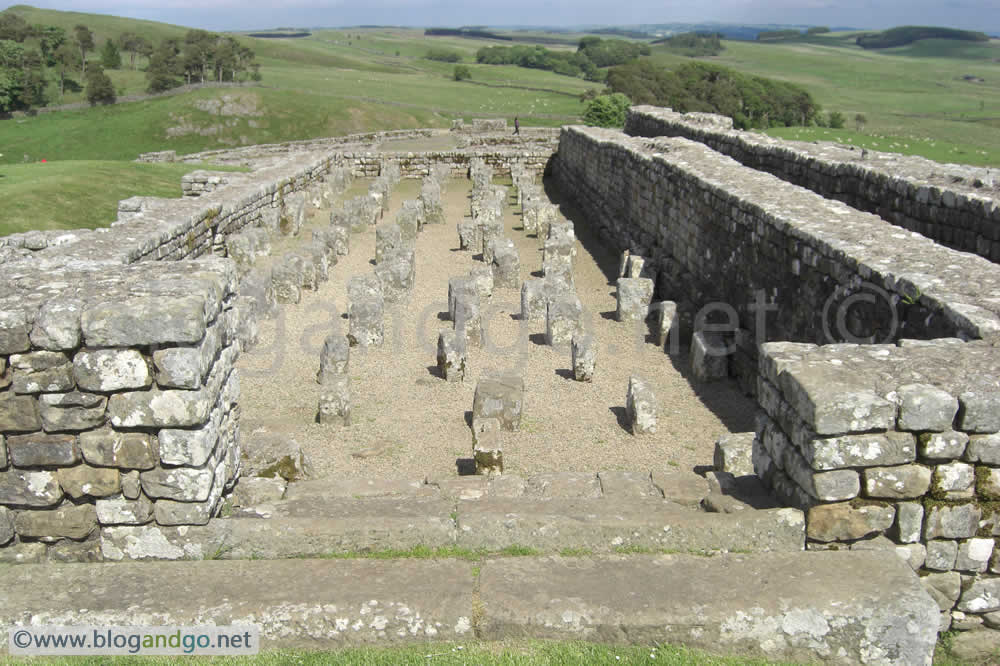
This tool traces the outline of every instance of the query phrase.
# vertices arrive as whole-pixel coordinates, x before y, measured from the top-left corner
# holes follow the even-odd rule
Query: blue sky
[[[1000,0],[712,0],[704,3],[687,0],[632,0],[623,4],[601,0],[362,0],[285,0],[278,9],[276,3],[253,0],[27,0],[26,4],[45,8],[141,18],[213,30],[242,30],[255,28],[340,26],[366,24],[429,26],[490,25],[559,25],[691,22],[764,23],[854,26],[864,28],[884,28],[899,25],[936,25],[990,31],[1000,30]],[[18,3],[0,2],[0,8]]]

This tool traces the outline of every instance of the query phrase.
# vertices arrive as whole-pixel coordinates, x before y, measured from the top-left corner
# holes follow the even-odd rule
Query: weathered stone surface
[[[926,569],[941,571],[948,571],[953,569],[957,557],[958,545],[956,541],[940,540],[930,540],[926,542],[927,548],[927,556],[925,562]]]
[[[23,537],[44,538],[54,538],[61,537],[73,539],[84,539],[92,533],[97,527],[97,518],[95,507],[90,504],[73,505],[65,504],[55,509],[42,511],[27,511],[19,512],[15,517],[15,528],[18,534]]]
[[[345,374],[332,376],[328,382],[324,384],[318,405],[317,422],[321,424],[347,426],[351,425],[351,412],[352,406],[350,382],[350,377]]]
[[[935,466],[931,487],[932,493],[937,497],[943,499],[957,499],[970,498],[974,495],[975,473],[975,468],[971,465],[959,461]]]
[[[658,402],[654,394],[646,381],[637,375],[630,375],[626,399],[626,419],[633,435],[654,434],[657,430]]]
[[[448,330],[441,330],[438,337],[436,361],[438,369],[442,377],[450,382],[463,382],[466,372],[467,356],[467,345],[464,335]]]
[[[329,280],[329,270],[331,265],[329,248],[324,241],[317,240],[313,240],[302,247],[300,251],[304,255],[311,261],[314,268],[317,283],[322,283]]]
[[[669,337],[675,329],[675,325],[677,306],[675,302],[669,301],[662,301],[651,304],[651,308],[655,314],[655,320],[656,324],[655,328],[657,345],[663,348],[667,343]]]
[[[312,473],[311,463],[302,448],[295,439],[286,434],[271,432],[257,432],[250,430],[242,443],[242,457],[243,477],[282,478],[289,482],[300,481],[309,477]]]
[[[553,499],[596,499],[602,496],[600,480],[593,472],[553,472],[534,475],[525,480],[523,491],[519,496],[529,497],[548,500]]]
[[[516,375],[508,374],[484,374],[477,383],[474,395],[473,406],[473,427],[477,421],[484,419],[497,419],[502,430],[513,431],[519,430],[523,410],[524,392],[524,383],[522,378]]]
[[[0,506],[0,546],[3,546],[12,540],[15,534],[14,517],[14,513],[5,507]]]
[[[79,446],[85,461],[92,465],[125,469],[142,470],[151,469],[159,463],[158,439],[146,433],[136,432],[120,432],[107,428],[85,432],[79,434]]]
[[[8,467],[9,463],[6,445],[6,439],[4,435],[0,434],[0,470],[6,469]]]
[[[521,292],[521,308],[519,317],[523,321],[537,320],[545,318],[549,299],[549,294],[547,288],[547,282],[542,278],[529,278],[522,283]]]
[[[32,345],[29,336],[29,326],[23,312],[14,311],[0,311],[0,355],[4,356],[28,351]]]
[[[926,515],[924,529],[924,539],[930,540],[939,538],[954,539],[968,538],[975,535],[981,515],[980,507],[972,503],[952,504],[932,504],[926,507]]]
[[[988,500],[996,500],[1000,499],[1000,469],[989,467],[978,467],[976,473],[976,492],[982,498]]]
[[[58,503],[63,498],[63,492],[58,483],[55,472],[47,471],[34,471],[11,469],[0,473],[0,504],[11,505],[19,505],[35,507],[47,507]]]
[[[141,484],[138,470],[131,470],[121,474],[121,480],[122,494],[125,499],[134,500],[139,498],[141,494]]]
[[[966,432],[981,433],[994,433],[1000,431],[1000,392],[970,391],[959,395],[960,409],[957,420],[959,429]]]
[[[99,349],[79,351],[73,358],[74,375],[79,388],[89,391],[110,392],[125,389],[148,388],[152,382],[152,377],[147,360],[139,351],[132,349]]]
[[[160,498],[188,502],[203,502],[207,499],[212,488],[215,470],[208,468],[195,469],[191,468],[157,468],[140,473],[140,480],[144,492],[148,497],[156,499]]]
[[[465,218],[456,225],[459,238],[459,245],[461,250],[470,251],[474,251],[479,248],[481,244],[480,235],[480,228],[472,218]]]
[[[376,226],[375,257],[376,264],[383,262],[389,255],[403,248],[402,230],[397,222],[386,222]]]
[[[963,592],[957,605],[958,610],[964,612],[984,613],[1000,610],[1000,578],[978,578]]]
[[[573,336],[571,348],[571,360],[574,380],[584,382],[591,382],[594,375],[598,350],[598,346],[593,336],[585,334]]]
[[[896,535],[899,542],[906,543],[914,543],[921,540],[923,516],[924,516],[924,509],[922,504],[918,502],[901,502],[896,505]]]
[[[493,242],[491,267],[492,267],[494,286],[501,288],[517,289],[520,284],[520,259],[513,242],[509,239],[500,239]]]
[[[807,536],[811,539],[824,542],[837,541],[852,541],[879,532],[883,532],[892,526],[895,515],[894,507],[875,504],[863,504],[859,505],[850,502],[816,505],[807,512]]]
[[[472,267],[469,272],[467,279],[472,286],[474,291],[479,298],[481,303],[492,297],[493,290],[495,285],[492,267],[480,264]]]
[[[410,246],[415,242],[418,232],[424,223],[424,211],[422,201],[410,199],[403,202],[396,216],[396,223],[400,226],[403,242]]]
[[[970,437],[964,433],[951,430],[940,432],[933,432],[921,433],[918,438],[918,449],[921,457],[932,460],[952,460],[961,458],[964,453]]]
[[[840,469],[850,467],[889,466],[910,463],[916,459],[916,447],[914,436],[907,433],[890,432],[858,435],[847,435],[836,437],[807,439],[800,445],[803,456],[813,469],[820,470]]]
[[[809,427],[819,435],[835,435],[893,429],[895,425],[897,405],[877,395],[869,388],[846,383],[846,379],[836,366],[799,363],[795,373],[783,372],[778,377],[779,386],[786,398]]]
[[[644,320],[648,314],[653,293],[654,285],[652,279],[633,277],[622,277],[617,280],[617,296],[616,319],[621,322],[625,321]]]
[[[14,433],[35,431],[42,428],[37,402],[33,397],[16,395],[10,391],[2,391],[0,395],[0,432]]]
[[[601,496],[606,499],[638,499],[647,498],[660,499],[664,496],[661,491],[651,480],[650,472],[640,472],[616,470],[601,470],[597,475],[601,489]]]
[[[234,505],[243,508],[267,504],[283,499],[289,482],[280,477],[270,478],[248,477],[241,478],[235,487],[232,496]]]
[[[375,273],[382,284],[385,302],[394,303],[406,301],[414,287],[415,279],[415,256],[413,250],[399,250],[384,258],[382,262],[376,266]]]
[[[953,608],[961,593],[961,575],[957,572],[950,571],[945,573],[931,573],[921,577],[920,581],[931,596],[938,604],[941,611],[949,611]]]
[[[144,427],[180,427],[199,426],[206,422],[215,401],[216,396],[206,389],[196,390],[165,390],[154,389],[146,391],[136,391],[113,394],[108,401],[108,413],[112,425],[125,428]]]
[[[85,343],[93,347],[130,347],[160,344],[193,344],[199,342],[204,335],[206,324],[206,305],[204,299],[198,296],[144,296],[97,304],[87,308],[82,314],[81,322]]]
[[[70,393],[44,394],[39,397],[39,411],[43,426],[46,432],[77,431],[98,427],[104,424],[107,396],[74,391]]]
[[[728,377],[729,363],[729,351],[725,339],[721,334],[702,331],[697,331],[692,336],[690,356],[691,370],[696,379],[702,382],[706,382],[724,379]]]
[[[700,508],[703,500],[710,494],[710,484],[705,478],[691,471],[675,469],[653,469],[650,476],[651,483],[665,499],[673,503],[692,508]],[[604,487],[604,477],[602,477],[602,487]]]
[[[931,469],[922,465],[911,464],[892,467],[872,467],[863,469],[864,484],[866,495],[873,498],[900,499],[910,499],[922,496],[927,492],[931,483]]]
[[[753,442],[757,434],[753,432],[724,434],[718,438],[715,444],[713,461],[714,467],[717,471],[728,472],[736,476],[750,475],[754,473],[752,460]]]
[[[144,495],[139,494],[135,499],[129,499],[125,497],[104,498],[96,500],[95,505],[98,521],[102,525],[142,525],[153,521],[154,504]]]
[[[322,384],[327,383],[333,375],[346,374],[349,368],[350,348],[350,341],[342,333],[336,332],[326,336],[321,353],[319,370],[317,374],[317,383]]]
[[[992,538],[972,538],[959,544],[955,567],[958,571],[975,572],[985,572],[987,568],[994,549],[994,542]]]
[[[105,497],[119,493],[120,489],[120,482],[119,471],[113,468],[99,467],[94,467],[84,464],[71,467],[64,467],[57,470],[57,480],[64,491],[72,498],[79,499],[85,496],[96,497]]]
[[[207,331],[205,337],[199,345],[159,349],[153,352],[153,359],[156,370],[156,383],[161,388],[172,388],[195,389],[200,388],[211,370],[222,343],[218,326],[212,326]]]
[[[503,473],[504,466],[501,434],[498,428],[477,432],[475,428],[473,432],[478,434],[474,439],[473,456],[477,475],[498,475]]]
[[[480,301],[474,293],[459,293],[456,298],[454,306],[454,333],[465,338],[467,345],[482,346],[486,341],[486,336],[484,328]]]
[[[350,304],[348,340],[352,346],[380,346],[384,339],[384,307],[382,299],[371,298],[366,300],[352,300]]]
[[[73,369],[66,354],[62,352],[49,352],[39,351],[21,355],[12,355],[9,360],[12,371],[12,388],[15,393],[26,394],[69,391],[75,387]]]
[[[7,437],[7,445],[11,462],[18,467],[53,466],[66,466],[76,464],[80,459],[80,450],[78,446],[76,436],[72,435],[35,433],[26,435],[14,435]]]
[[[995,433],[986,435],[973,435],[969,437],[969,441],[964,456],[965,460],[969,462],[979,462],[991,465],[1000,465],[1000,433]]]
[[[951,429],[958,407],[958,400],[947,392],[933,386],[924,384],[909,384],[898,387],[897,394],[900,407],[898,421],[898,426],[901,430],[942,432]]]
[[[545,339],[548,346],[569,345],[574,337],[584,332],[582,304],[577,296],[571,293],[563,293],[549,300],[546,313],[546,324]]]
[[[167,428],[160,430],[158,436],[160,460],[166,464],[199,467],[205,464],[220,441],[222,435],[220,431],[221,419],[221,414],[217,409],[209,422],[198,428],[192,429],[173,429]]]

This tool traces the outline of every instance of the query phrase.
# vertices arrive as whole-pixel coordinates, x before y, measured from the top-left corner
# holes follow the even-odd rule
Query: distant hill
[[[864,49],[881,49],[905,46],[919,40],[930,39],[945,39],[962,41],[981,42],[989,41],[989,36],[982,32],[977,32],[938,27],[916,26],[903,26],[876,33],[869,33],[861,35],[856,38],[856,43]]]

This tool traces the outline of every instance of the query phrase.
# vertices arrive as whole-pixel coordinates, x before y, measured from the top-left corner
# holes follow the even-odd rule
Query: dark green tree
[[[858,132],[862,132],[867,122],[867,117],[862,113],[857,113],[854,118],[856,129]]]
[[[111,80],[99,65],[95,65],[90,68],[86,75],[86,83],[85,94],[88,101],[91,105],[106,104],[114,104],[116,100],[115,90]]]
[[[122,64],[122,59],[120,51],[117,45],[109,38],[108,38],[101,50],[100,58],[103,69],[109,69],[116,70],[121,68]]]
[[[626,114],[631,102],[624,94],[614,93],[610,95],[601,95],[588,102],[583,117],[584,123],[588,125],[611,128],[624,128]]]
[[[835,129],[844,129],[846,121],[844,115],[838,111],[830,111],[828,118],[828,127]]]
[[[136,68],[136,60],[138,56],[144,56],[148,58],[152,52],[152,45],[143,37],[131,32],[125,32],[120,35],[118,39],[118,45],[120,49],[129,55],[130,68],[134,71]]]
[[[59,27],[38,25],[34,27],[34,32],[38,35],[39,41],[39,46],[46,61],[46,66],[52,67],[57,65],[56,52],[67,40],[67,35],[64,29]]]
[[[95,46],[94,37],[93,33],[84,25],[79,24],[74,27],[74,37],[76,44],[80,51],[82,66],[82,71],[86,74],[87,67],[86,56],[88,52],[93,50]]]
[[[166,39],[151,54],[149,64],[147,68],[146,75],[148,82],[147,90],[154,93],[164,91],[181,85],[181,78],[184,74],[184,69],[181,60],[181,47],[178,39]]]
[[[21,43],[31,36],[33,31],[30,25],[20,16],[16,14],[8,12],[0,13],[0,40],[8,40]]]
[[[464,80],[471,79],[471,71],[469,67],[465,65],[455,65],[453,73],[453,77],[455,81],[460,81]]]
[[[55,51],[54,58],[56,62],[55,67],[59,77],[59,86],[60,97],[64,96],[66,78],[70,72],[79,70],[81,66],[79,51],[72,43],[65,42]]]

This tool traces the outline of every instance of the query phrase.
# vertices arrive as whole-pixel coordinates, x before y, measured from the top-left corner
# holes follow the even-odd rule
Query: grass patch
[[[997,162],[1000,153],[991,155],[989,151],[970,144],[942,142],[929,137],[877,135],[859,132],[852,130],[815,127],[802,128],[791,127],[766,130],[768,135],[784,139],[812,142],[831,142],[870,150],[920,156],[942,163],[956,163],[985,166],[989,166]]]
[[[441,664],[459,666],[478,664],[493,666],[527,666],[561,664],[663,664],[671,666],[698,664],[709,666],[760,666],[785,663],[740,657],[720,657],[699,650],[664,645],[642,646],[623,646],[571,641],[543,641],[522,639],[496,642],[477,641],[428,643],[397,647],[363,647],[324,651],[266,651],[253,657],[185,657],[186,662],[226,666],[240,664],[252,664],[262,666],[293,664],[304,666],[349,666]],[[100,665],[131,666],[138,664],[157,666],[177,663],[177,657],[129,657],[30,658],[32,663],[96,666]],[[28,659],[9,659],[11,663],[28,663]]]
[[[177,198],[182,196],[180,180],[184,174],[200,169],[239,171],[244,169],[194,164],[166,163],[149,164],[115,161],[83,161],[68,160],[23,164],[0,164],[0,184],[3,188],[5,204],[0,210],[0,236],[31,230],[69,229],[107,227],[117,218],[118,200],[138,195]]]

